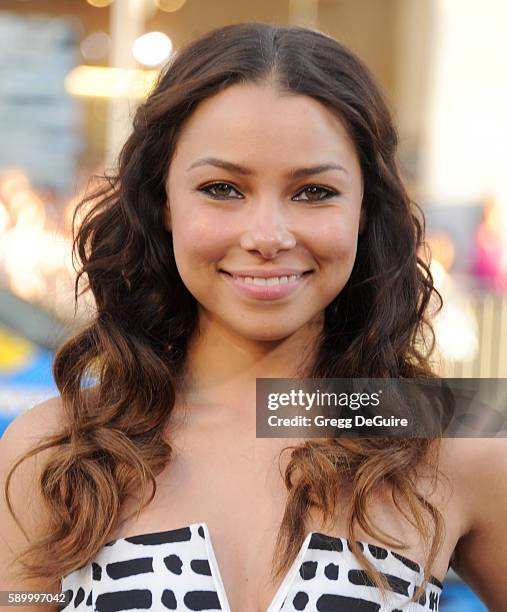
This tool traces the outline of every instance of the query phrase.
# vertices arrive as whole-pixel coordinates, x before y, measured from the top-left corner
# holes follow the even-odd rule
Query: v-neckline
[[[300,564],[306,553],[312,536],[316,532],[309,532],[305,538],[297,555],[288,571],[283,579],[269,605],[265,612],[279,612],[282,605],[299,570]],[[231,609],[221,575],[219,567],[214,550],[211,536],[207,524],[204,522],[193,524],[202,527],[205,534],[205,542],[212,573],[215,579],[218,596],[223,612],[231,612]]]
[[[338,539],[343,543],[348,541],[345,536],[331,536],[315,531],[311,531],[306,536],[293,563],[280,584],[265,612],[279,612],[299,571],[300,566],[313,536],[322,536],[327,538]],[[232,612],[221,574],[219,565],[216,557],[210,532],[206,522],[196,522],[185,526],[191,529],[198,530],[202,528],[205,537],[203,538],[216,592],[223,612]],[[407,565],[417,567],[420,573],[421,564],[399,553],[396,553],[398,557],[407,561]],[[430,581],[442,591],[443,583],[431,573]],[[117,542],[138,536],[133,535],[117,538],[108,542],[103,546],[109,546]],[[151,535],[168,533],[177,529],[138,534],[141,535]],[[380,547],[379,545],[360,540],[355,541],[364,546],[371,546]],[[382,547],[389,552],[395,552],[391,549]]]

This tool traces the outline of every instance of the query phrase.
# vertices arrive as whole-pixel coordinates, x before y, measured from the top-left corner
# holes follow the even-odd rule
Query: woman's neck
[[[217,415],[221,412],[225,417],[231,410],[255,413],[256,378],[290,378],[303,376],[315,354],[318,338],[322,328],[322,319],[298,330],[289,337],[277,340],[262,341],[238,336],[234,331],[202,316],[199,331],[190,342],[187,356],[183,387],[185,402],[202,411],[210,410]]]

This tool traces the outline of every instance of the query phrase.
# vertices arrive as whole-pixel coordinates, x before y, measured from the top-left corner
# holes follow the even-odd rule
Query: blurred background
[[[0,15],[0,434],[16,415],[56,393],[50,367],[55,349],[93,315],[91,296],[83,296],[75,307],[73,300],[74,273],[71,258],[71,218],[74,207],[94,174],[113,167],[115,158],[127,134],[135,106],[148,93],[161,65],[185,42],[216,26],[243,21],[262,21],[281,25],[291,23],[320,29],[350,47],[366,62],[382,86],[398,126],[400,139],[399,160],[412,197],[424,208],[428,239],[433,254],[432,271],[446,306],[434,321],[437,335],[436,370],[447,377],[507,378],[507,173],[504,168],[507,157],[507,3],[503,0],[257,0],[65,0],[1,0]],[[450,571],[440,605],[444,612],[467,612],[487,610]]]

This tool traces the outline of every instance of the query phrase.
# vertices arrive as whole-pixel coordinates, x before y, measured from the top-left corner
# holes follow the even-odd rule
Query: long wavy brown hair
[[[53,521],[43,539],[32,543],[18,557],[25,576],[59,578],[88,563],[107,541],[129,495],[139,501],[138,513],[155,497],[156,477],[171,459],[171,445],[163,433],[173,407],[190,340],[197,327],[197,303],[180,278],[173,253],[172,236],[164,227],[165,182],[180,129],[201,101],[235,83],[274,81],[281,91],[310,96],[338,114],[347,127],[358,152],[363,177],[366,224],[358,239],[357,257],[348,283],[325,310],[325,320],[308,376],[315,378],[364,377],[433,377],[430,357],[436,342],[428,313],[433,294],[442,307],[425,257],[420,256],[424,238],[424,218],[419,207],[411,201],[402,182],[396,159],[397,135],[384,99],[365,65],[347,49],[326,34],[300,27],[277,27],[256,22],[223,27],[207,33],[176,53],[161,73],[154,90],[134,114],[133,129],[120,154],[117,172],[104,175],[101,185],[80,202],[73,217],[73,252],[80,262],[75,287],[75,299],[90,289],[97,305],[92,322],[59,348],[52,368],[66,418],[60,432],[45,439],[12,467],[6,483],[6,496],[13,470],[25,459],[47,448],[56,450],[44,466],[39,485]],[[417,490],[415,474],[421,464],[429,465],[437,479],[439,438],[347,438],[313,439],[283,450],[292,450],[284,478],[289,495],[276,542],[271,575],[274,581],[290,567],[305,537],[308,509],[316,507],[327,522],[334,519],[343,490],[351,491],[347,538],[373,582],[385,590],[388,582],[365,557],[354,538],[355,525],[390,546],[405,547],[403,542],[377,528],[367,510],[376,493],[389,487],[395,506],[431,546],[424,568],[424,581],[413,597],[422,596],[445,529],[439,511]],[[86,284],[79,293],[80,279]]]

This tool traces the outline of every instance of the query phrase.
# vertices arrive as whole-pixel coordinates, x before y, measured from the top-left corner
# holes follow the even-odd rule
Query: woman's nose
[[[273,258],[279,250],[285,250],[294,248],[296,241],[294,236],[288,227],[286,217],[280,205],[272,201],[264,201],[263,203],[259,202],[253,208],[249,215],[246,228],[241,237],[241,246],[246,250],[256,250],[266,258]]]

